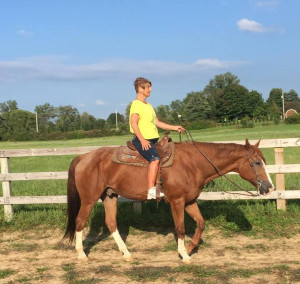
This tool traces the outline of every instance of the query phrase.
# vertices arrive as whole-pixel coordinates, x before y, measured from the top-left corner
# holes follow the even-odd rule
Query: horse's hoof
[[[78,256],[78,260],[82,262],[88,261],[90,259],[86,256]]]
[[[131,262],[133,260],[131,255],[123,255],[123,259],[127,262]]]
[[[185,258],[187,259],[182,259],[182,263],[185,264],[191,264],[191,258]]]

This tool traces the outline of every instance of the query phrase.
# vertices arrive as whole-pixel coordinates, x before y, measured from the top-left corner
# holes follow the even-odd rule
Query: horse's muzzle
[[[274,189],[272,184],[268,181],[262,181],[260,185],[259,190],[260,194],[265,195],[270,194]]]

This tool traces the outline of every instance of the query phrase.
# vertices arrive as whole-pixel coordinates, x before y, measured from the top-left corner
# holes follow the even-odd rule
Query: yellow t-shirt
[[[134,132],[131,125],[131,115],[134,113],[139,115],[138,127],[142,135],[145,139],[152,139],[157,138],[159,137],[158,130],[155,123],[156,114],[154,109],[151,104],[147,103],[143,103],[142,101],[138,100],[134,100],[132,103],[130,110],[129,122],[130,128],[130,132],[134,134]]]

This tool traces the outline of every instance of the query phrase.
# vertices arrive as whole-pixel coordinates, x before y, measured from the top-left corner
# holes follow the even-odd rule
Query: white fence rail
[[[72,155],[77,155],[87,153],[96,149],[101,148],[101,146],[95,146],[91,147],[54,148],[28,149],[10,149],[0,150],[1,169],[0,180],[2,183],[3,197],[0,197],[0,205],[4,205],[4,212],[6,220],[11,220],[13,216],[13,204],[48,204],[67,203],[67,196],[12,196],[12,190],[11,181],[38,180],[67,179],[68,171],[54,172],[43,172],[21,173],[10,173],[9,160],[12,157],[49,156]],[[202,192],[198,199],[201,200],[208,200],[255,199],[277,199],[277,208],[284,210],[286,209],[285,199],[300,199],[300,190],[285,191],[284,173],[300,173],[300,164],[284,164],[283,155],[283,148],[300,146],[300,138],[288,138],[286,139],[265,139],[260,142],[260,148],[274,148],[275,154],[275,165],[267,165],[268,173],[276,173],[276,191],[267,196],[261,196],[253,197],[249,195],[243,195],[238,191],[233,194],[222,192]],[[223,143],[231,143],[244,144],[244,141],[223,141]],[[120,197],[120,201],[134,201]],[[256,141],[250,141],[253,145]]]

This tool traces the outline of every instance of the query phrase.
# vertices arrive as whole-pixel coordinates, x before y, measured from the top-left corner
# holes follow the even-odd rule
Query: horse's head
[[[274,186],[270,177],[266,170],[265,163],[265,159],[262,153],[259,148],[260,139],[255,145],[250,145],[248,139],[246,139],[245,147],[246,151],[246,156],[240,161],[242,161],[239,166],[239,173],[242,178],[252,183],[256,187],[257,187],[260,193],[264,195],[268,194],[274,190]]]

